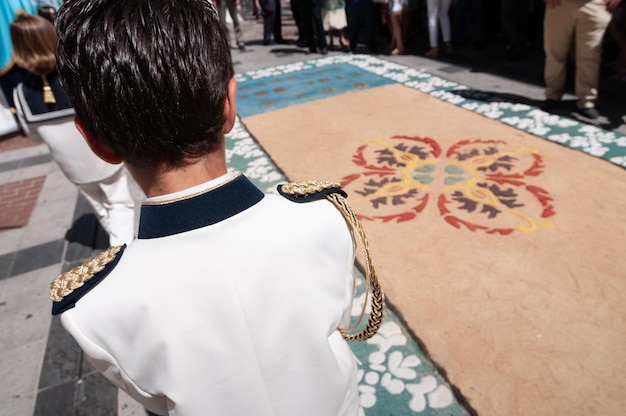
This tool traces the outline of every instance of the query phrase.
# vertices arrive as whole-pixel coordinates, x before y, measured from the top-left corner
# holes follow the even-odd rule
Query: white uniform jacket
[[[354,247],[350,231],[340,212],[327,200],[297,203],[278,195],[264,195],[243,175],[230,174],[184,192],[147,200],[142,209],[138,239],[127,247],[110,272],[81,297],[53,304],[56,313],[62,313],[62,323],[78,342],[95,367],[114,383],[156,414],[184,416],[353,416],[358,414],[356,359],[336,328],[347,326],[353,295]]]

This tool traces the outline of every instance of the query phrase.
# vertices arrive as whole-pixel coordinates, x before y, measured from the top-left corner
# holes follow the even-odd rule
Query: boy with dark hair
[[[338,328],[348,324],[353,294],[354,245],[347,222],[333,205],[324,199],[301,204],[278,195],[265,195],[242,175],[226,171],[224,134],[232,129],[236,115],[236,89],[229,47],[217,15],[207,0],[67,0],[59,11],[57,56],[60,76],[76,111],[76,124],[94,152],[110,163],[124,162],[148,197],[142,207],[138,238],[127,246],[110,248],[86,264],[60,276],[51,286],[53,309],[99,371],[151,411],[160,415],[196,416],[215,415],[353,416],[359,413],[355,358]]]

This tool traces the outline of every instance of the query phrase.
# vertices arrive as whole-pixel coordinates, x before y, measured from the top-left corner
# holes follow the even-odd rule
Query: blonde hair
[[[51,22],[41,17],[20,12],[10,26],[10,30],[13,47],[13,57],[15,64],[39,76],[43,76],[56,70],[55,46],[57,39],[55,28]]]

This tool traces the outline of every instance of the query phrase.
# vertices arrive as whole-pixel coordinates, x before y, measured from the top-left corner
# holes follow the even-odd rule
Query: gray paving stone
[[[76,416],[109,416],[117,414],[117,388],[102,376],[94,370],[90,373],[86,374],[77,384],[76,399]]]
[[[52,162],[51,154],[43,154],[39,155],[33,156],[23,159],[16,160],[0,163],[0,172],[15,170],[19,168],[29,167]]]
[[[44,391],[60,385],[78,380],[81,373],[81,368],[82,352],[75,341],[62,327],[59,317],[55,315],[51,322],[39,384],[39,391]]]
[[[74,416],[75,414],[74,408],[75,381],[69,381],[41,391],[38,394],[36,406],[34,412],[34,416],[62,416],[60,415]]]
[[[13,401],[31,395],[35,391],[41,360],[43,348],[46,340],[42,339],[15,347],[7,350],[3,350],[0,356],[0,401]],[[26,406],[26,403],[22,403],[18,406]]]
[[[57,265],[6,279],[0,282],[0,315],[2,319],[0,323],[0,351],[7,351],[38,340],[45,340],[48,334],[50,322],[50,303],[47,289],[53,275],[59,272]]]
[[[65,240],[60,239],[58,240],[27,248],[20,250],[16,255],[9,275],[14,276],[49,266],[51,265],[60,263],[62,258],[63,252],[65,245]]]
[[[10,277],[12,266],[15,260],[17,252],[12,252],[0,256],[0,280],[5,278]]]
[[[35,396],[33,392],[28,393],[16,394],[4,399],[0,399],[0,416],[12,416],[31,415],[33,412],[33,404],[35,400]]]

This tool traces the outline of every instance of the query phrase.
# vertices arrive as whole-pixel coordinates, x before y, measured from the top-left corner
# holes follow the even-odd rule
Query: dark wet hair
[[[77,114],[90,134],[109,146],[126,161],[136,166],[183,165],[187,159],[196,158],[213,149],[222,139],[222,128],[225,122],[223,112],[228,83],[234,73],[230,49],[216,12],[208,0],[66,0],[59,10],[56,24],[58,40],[56,53],[59,73]]]

